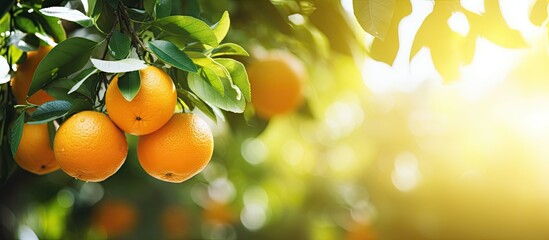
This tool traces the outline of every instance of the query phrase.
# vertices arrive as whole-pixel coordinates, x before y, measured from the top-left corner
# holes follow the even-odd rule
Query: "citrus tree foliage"
[[[433,10],[425,19],[415,36],[411,50],[410,60],[423,48],[429,48],[435,68],[445,80],[453,80],[459,78],[459,66],[470,64],[473,58],[477,39],[484,38],[502,47],[509,48],[517,48],[526,47],[526,43],[519,31],[510,28],[503,17],[500,7],[499,0],[484,0],[484,11],[480,13],[472,12],[464,8],[459,1],[441,1],[433,1],[434,6]],[[407,0],[354,0],[354,12],[363,29],[376,38],[371,47],[371,58],[392,65],[400,47],[399,40],[398,27],[401,20],[412,13],[411,1]],[[460,13],[466,16],[469,26],[469,30],[464,36],[452,30],[448,24],[448,20],[454,13]],[[547,0],[538,0],[533,7],[530,16],[532,23],[541,26],[547,18]]]
[[[60,123],[75,113],[86,110],[106,111],[104,93],[109,83],[115,76],[119,75],[118,87],[125,99],[131,101],[139,91],[140,83],[139,70],[151,65],[163,68],[172,78],[177,89],[178,101],[182,109],[189,111],[196,108],[215,121],[224,119],[223,112],[243,113],[247,104],[251,99],[250,87],[244,65],[231,57],[249,55],[244,48],[236,44],[223,41],[230,29],[230,18],[227,10],[212,22],[185,14],[182,3],[168,0],[123,1],[115,0],[84,0],[80,1],[48,0],[2,1],[0,25],[1,102],[0,108],[2,159],[11,159],[17,151],[24,123],[36,124],[49,123],[52,130],[50,136],[53,140],[55,132],[54,121]],[[27,96],[31,96],[40,90],[44,90],[56,99],[38,106],[31,103],[16,105],[9,90],[9,80],[16,70],[13,66],[25,60],[26,53],[45,45],[54,46],[39,64],[34,74]],[[1,160],[1,177],[4,181],[12,170],[13,161]],[[37,109],[29,115],[27,109]]]

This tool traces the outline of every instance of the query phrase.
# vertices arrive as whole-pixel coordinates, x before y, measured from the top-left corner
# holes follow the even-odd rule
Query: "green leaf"
[[[47,123],[48,130],[48,134],[50,143],[50,148],[53,149],[54,140],[56,132],[56,128],[54,122],[55,121],[51,121]]]
[[[226,36],[229,30],[230,24],[229,12],[225,11],[222,16],[220,20],[213,26],[213,31],[217,39],[217,42],[220,43]]]
[[[211,53],[211,57],[225,56],[229,55],[238,56],[249,56],[248,52],[245,49],[238,45],[233,43],[223,43],[225,44],[220,44],[217,48],[213,49]]]
[[[132,8],[128,8],[128,13],[131,19],[132,20],[138,22],[144,22],[148,20],[150,18],[146,11],[141,9]]]
[[[38,38],[33,34],[27,34],[17,42],[16,46],[23,51],[27,52],[37,50],[40,44],[40,42]]]
[[[55,42],[60,42],[66,39],[66,34],[64,29],[62,26],[61,22],[58,18],[46,16],[42,14],[36,14],[35,17],[36,19],[40,24],[46,34],[52,37]]]
[[[73,81],[76,81],[76,83],[68,92],[69,95],[79,89],[86,80],[91,76],[97,73],[99,71],[95,68],[91,67],[82,71],[77,75],[73,78]]]
[[[124,59],[116,61],[108,61],[97,59],[92,58],[91,61],[93,66],[94,66],[98,69],[103,72],[112,73],[118,73],[129,72],[138,70],[146,68],[147,66],[143,60],[132,58]]]
[[[364,30],[373,36],[382,40],[383,40],[389,28],[395,7],[395,0],[353,0],[354,13],[358,21]]]
[[[4,3],[0,4],[0,17],[4,16],[5,12],[6,14],[12,6],[14,4],[15,0],[3,0],[2,2]]]
[[[215,71],[209,68],[205,67],[204,67],[199,70],[200,77],[201,75],[202,79],[204,79],[208,80],[208,81],[213,88],[214,89],[222,96],[226,95],[225,94],[225,90],[223,85],[223,81],[221,79],[215,72]]]
[[[222,80],[226,81],[232,84],[232,81],[231,76],[227,69],[222,65],[211,58],[201,53],[195,52],[187,52],[188,54],[196,65],[213,70],[218,77]],[[212,82],[212,86],[219,90],[222,95],[223,95],[222,89],[222,85],[217,84],[214,82]]]
[[[183,89],[176,91],[178,92],[178,96],[183,99],[187,99],[189,101],[196,107],[211,119],[217,122],[218,119],[225,121],[225,120],[224,116],[220,110],[215,107],[211,106],[204,102],[194,94],[193,93]]]
[[[122,59],[126,58],[129,54],[131,45],[131,40],[129,36],[120,32],[116,31],[112,35],[108,45],[109,51],[110,49],[110,54],[116,59]]]
[[[143,7],[145,11],[149,15],[155,17],[155,10],[156,0],[143,0]]]
[[[47,102],[39,106],[37,110],[32,114],[27,124],[39,124],[46,123],[55,119],[60,118],[66,115],[71,107],[71,103],[67,101],[63,100],[52,100],[54,101]]]
[[[50,7],[41,9],[40,10],[41,13],[47,16],[55,17],[69,21],[77,23],[82,26],[85,27],[90,27],[93,23],[92,19],[81,12],[77,10],[69,9],[71,8],[59,7]]]
[[[44,0],[42,4],[43,9],[44,8],[53,6],[57,6],[61,4],[64,1],[62,0]]]
[[[97,0],[81,0],[83,7],[87,15],[91,17],[92,16],[94,12],[95,6],[97,4]]]
[[[170,16],[158,19],[152,24],[165,32],[162,34],[174,35],[184,39],[185,38],[193,39],[198,41],[209,45],[215,47],[218,45],[217,38],[212,29],[204,22],[200,20],[193,17],[187,16],[183,16],[180,15],[176,16]]]
[[[172,4],[173,0],[157,0],[157,2],[155,6],[156,14],[156,18],[162,18],[171,15],[172,8]]]
[[[33,77],[29,91],[27,95],[30,96],[35,93],[40,89],[44,87],[56,78],[66,77],[82,68],[88,61],[91,55],[92,51],[97,45],[97,43],[89,39],[74,37],[75,38],[70,38],[60,43],[49,52],[39,64]]]
[[[136,96],[140,89],[141,84],[140,81],[140,75],[139,71],[133,71],[127,73],[120,77],[119,76],[118,85],[119,90],[123,96],[127,101],[131,102],[135,96]]]
[[[78,89],[70,94],[68,92],[75,86],[77,79],[72,78],[72,77],[56,79],[50,84],[45,88],[46,92],[52,96],[56,99],[61,100],[66,100],[72,102],[77,99],[88,99],[93,102],[96,98],[95,93],[98,80],[98,74],[94,74],[89,77]]]
[[[205,102],[209,104],[224,110],[237,113],[241,113],[244,111],[246,104],[244,98],[238,98],[239,93],[233,89],[227,81],[223,82],[226,90],[225,92],[225,96],[222,95],[217,91],[204,79],[199,74],[193,73],[189,73],[188,78],[188,84],[190,89],[199,97]]]
[[[93,104],[92,100],[82,99],[76,99],[71,101],[71,107],[66,115],[65,114],[66,119],[67,119],[74,114],[82,111],[91,110],[93,109]]]
[[[116,9],[118,7],[119,3],[119,1],[117,0],[103,0],[108,4],[114,9]]]
[[[245,97],[246,101],[251,102],[251,92],[250,85],[247,73],[244,64],[232,59],[222,58],[214,60],[216,61],[224,66],[228,70],[230,74],[234,84],[239,88],[241,92]]]
[[[95,24],[98,29],[103,32],[106,33],[110,32],[112,28],[112,25],[116,16],[112,7],[104,1],[99,1],[96,5],[92,16],[95,20]]]
[[[15,26],[18,29],[26,33],[34,33],[38,30],[33,20],[32,20],[27,17],[20,15],[18,15],[18,16],[14,18]]]
[[[10,139],[9,137],[10,148],[12,155],[15,156],[20,143],[23,131],[24,123],[25,112],[20,112],[18,117],[13,124],[10,130]]]
[[[189,72],[196,72],[198,71],[197,67],[189,57],[184,52],[180,50],[172,43],[167,41],[161,40],[156,40],[148,43],[149,47],[158,58],[167,63],[179,69]]]

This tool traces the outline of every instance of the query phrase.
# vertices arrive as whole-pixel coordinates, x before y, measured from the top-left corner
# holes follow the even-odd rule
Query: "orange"
[[[140,70],[141,87],[134,99],[130,102],[125,99],[118,88],[118,77],[115,77],[108,87],[106,95],[106,105],[108,113],[113,122],[125,132],[130,134],[139,135],[143,135],[148,134],[157,130],[161,127],[170,119],[174,112],[176,107],[177,95],[175,87],[171,78],[162,70],[153,66],[148,66],[147,68]]]
[[[57,133],[54,142],[54,150],[55,156],[62,170],[69,175],[78,179],[86,181],[97,182],[102,181],[114,174],[121,166],[124,162],[128,151],[128,147],[124,133],[103,113],[88,111],[84,111],[76,114],[71,117],[62,124]]]
[[[55,159],[53,150],[51,149],[48,128],[47,124],[25,124],[23,128],[23,134],[18,149],[14,158],[18,165],[22,168],[30,172],[40,175],[47,174],[60,168]]]
[[[12,91],[15,97],[18,104],[26,104],[27,100],[26,101],[27,94],[31,84],[34,73],[37,67],[40,62],[47,54],[52,48],[51,46],[41,46],[35,51],[31,51],[27,53],[27,57],[25,61],[17,66],[17,70],[14,77],[12,78],[10,83]],[[44,91],[44,90],[40,90],[28,98],[28,102],[35,104],[40,105],[46,102],[54,100],[55,99]],[[36,109],[29,109],[29,111],[33,111]]]
[[[306,70],[302,63],[295,57],[287,53],[270,53],[269,55],[250,64],[247,69],[251,88],[252,98],[252,102],[256,112],[261,118],[269,119],[274,116],[289,113],[295,111],[300,105],[303,100],[302,90],[306,76]]]
[[[166,239],[184,239],[187,234],[188,230],[189,230],[190,222],[186,213],[184,209],[180,207],[176,206],[172,206],[165,208],[161,214],[160,219]]]
[[[138,216],[136,209],[132,204],[126,201],[118,200],[107,200],[100,204],[98,208],[95,211],[93,217],[93,223],[94,227],[103,232],[110,238],[115,238],[118,236],[124,235],[133,229],[136,223]]]
[[[212,201],[207,204],[205,209],[203,213],[202,214],[203,221],[211,223],[224,224],[231,224],[235,222],[238,218],[237,219],[237,215],[228,205],[217,203]]]
[[[350,228],[345,237],[346,240],[373,240],[378,239],[374,231],[373,230],[368,224],[353,222],[353,223],[350,227]]]
[[[207,165],[211,158],[213,151],[213,138],[211,130],[205,121],[193,114],[183,113],[175,114],[163,127],[153,133],[139,137],[137,148],[139,162],[145,171],[152,176],[160,180],[177,183],[185,181],[198,173]]]

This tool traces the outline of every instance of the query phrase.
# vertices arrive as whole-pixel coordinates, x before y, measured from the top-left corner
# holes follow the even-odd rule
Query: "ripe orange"
[[[14,158],[20,167],[30,172],[40,175],[47,174],[60,168],[55,159],[54,153],[50,146],[50,142],[48,128],[47,124],[25,124],[23,128],[23,132],[20,144]]]
[[[289,113],[295,111],[299,106],[303,100],[302,90],[306,76],[306,70],[302,63],[295,57],[287,53],[271,53],[271,54],[250,64],[247,69],[251,88],[252,98],[252,102],[256,112],[262,118],[268,119],[274,116]]]
[[[150,134],[142,136],[139,139],[137,148],[138,158],[141,165],[146,172],[152,176],[160,180],[177,183],[185,181],[198,173],[207,165],[211,158],[213,151],[213,138],[211,130],[205,121],[193,114],[180,113],[175,115],[160,129]]]
[[[27,57],[25,61],[17,66],[17,70],[14,77],[12,78],[10,83],[12,91],[15,97],[18,104],[26,104],[26,96],[31,84],[34,73],[37,67],[40,62],[47,54],[52,48],[51,46],[41,46],[35,51],[31,51],[27,53]],[[44,91],[44,90],[40,90],[28,98],[28,102],[35,104],[40,105],[46,102],[54,100],[55,99]],[[33,111],[36,109],[29,109],[29,111]]]
[[[129,103],[120,92],[118,86],[118,77],[115,77],[108,87],[106,95],[106,105],[108,113],[113,122],[125,132],[130,134],[139,135],[143,135],[148,134],[157,130],[165,124],[170,119],[174,112],[176,107],[177,95],[175,87],[171,78],[162,70],[153,66],[140,70],[141,87],[134,99]]]
[[[184,209],[180,207],[176,206],[172,206],[164,209],[161,214],[160,219],[166,239],[184,239],[188,231],[190,226],[190,222],[188,217]]]
[[[84,111],[76,114],[71,117],[62,124],[57,133],[54,142],[54,150],[55,156],[62,170],[69,175],[78,179],[86,181],[97,182],[102,181],[114,174],[121,166],[124,162],[128,151],[128,147],[124,133],[104,114],[98,112],[88,111]]]
[[[218,203],[212,201],[207,204],[205,209],[202,215],[203,221],[211,223],[224,224],[232,224],[238,220],[237,214],[227,205]]]
[[[119,200],[109,200],[102,202],[99,206],[95,211],[93,217],[93,223],[94,227],[102,231],[110,238],[115,238],[129,232],[134,228],[138,215],[136,209],[130,202]]]

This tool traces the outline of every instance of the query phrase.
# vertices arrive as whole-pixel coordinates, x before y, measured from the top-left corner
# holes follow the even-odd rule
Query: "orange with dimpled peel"
[[[179,113],[174,115],[162,128],[148,135],[140,136],[137,148],[138,158],[141,165],[148,174],[160,180],[177,183],[182,182],[192,177],[204,169],[212,157],[213,149],[213,135],[207,123],[196,115],[188,113]]]
[[[148,66],[146,69],[139,70],[141,86],[137,94],[131,101],[127,101],[121,93],[118,87],[118,76],[115,77],[109,85],[106,94],[106,106],[109,116],[116,125],[125,132],[134,135],[143,135],[151,133],[157,130],[169,121],[175,110],[177,98],[175,86],[171,78],[162,70],[153,66]]]
[[[120,168],[124,162],[128,151],[128,145],[124,134],[105,114],[91,111],[82,111],[72,116],[63,123],[56,134],[54,142],[54,154],[62,170],[69,175],[83,181],[98,182],[102,181],[114,174]]]

